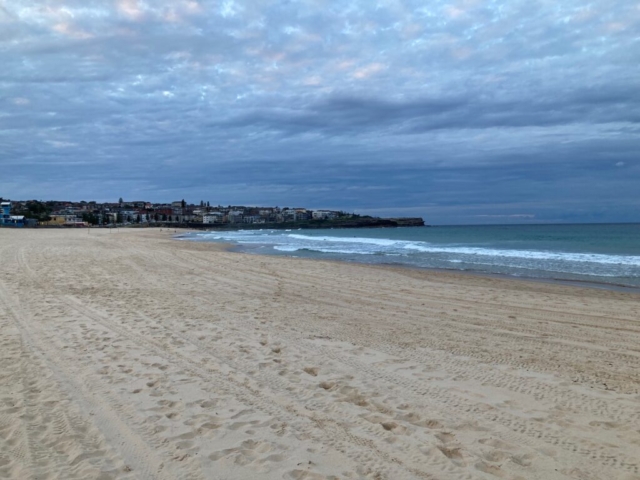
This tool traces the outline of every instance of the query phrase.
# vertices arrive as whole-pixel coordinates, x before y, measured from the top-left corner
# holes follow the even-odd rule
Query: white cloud
[[[234,17],[240,13],[244,9],[240,5],[236,4],[233,0],[225,0],[222,4],[220,8],[220,15],[225,18]]]

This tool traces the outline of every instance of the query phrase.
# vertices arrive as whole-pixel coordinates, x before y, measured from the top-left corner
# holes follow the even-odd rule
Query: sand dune
[[[228,253],[213,245],[174,241],[169,233],[146,230],[97,231],[73,230],[0,230],[0,478],[23,479],[357,479],[640,479],[640,295],[461,275]]]

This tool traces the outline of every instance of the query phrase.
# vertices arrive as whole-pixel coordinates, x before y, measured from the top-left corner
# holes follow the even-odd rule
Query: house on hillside
[[[230,210],[228,214],[228,222],[231,223],[242,223],[242,219],[244,214],[244,210]]]
[[[209,212],[202,215],[202,222],[205,224],[211,224],[222,223],[224,215],[220,212]]]
[[[334,219],[338,217],[339,216],[339,212],[326,210],[317,210],[312,212],[312,218],[317,220],[330,219]]]
[[[265,219],[262,217],[258,215],[244,215],[242,218],[242,222],[245,223],[257,224],[261,224],[265,223]]]

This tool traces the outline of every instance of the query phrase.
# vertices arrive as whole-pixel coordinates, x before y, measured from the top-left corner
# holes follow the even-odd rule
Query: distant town
[[[115,203],[101,203],[93,201],[72,202],[68,201],[11,201],[0,198],[0,227],[48,227],[52,228],[73,227],[158,226],[209,229],[266,228],[288,228],[292,226],[303,228],[328,228],[335,227],[346,228],[371,227],[424,226],[423,218],[380,218],[333,210],[312,210],[307,208],[228,206],[212,206],[209,202],[201,201],[197,204],[191,204],[183,200],[166,203],[153,203],[145,201],[125,201],[121,198]]]

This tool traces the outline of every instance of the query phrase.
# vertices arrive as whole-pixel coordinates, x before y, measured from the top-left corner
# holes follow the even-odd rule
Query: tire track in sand
[[[85,414],[104,436],[108,444],[117,449],[118,453],[140,478],[150,478],[162,480],[170,480],[177,477],[165,470],[165,463],[137,436],[111,407],[109,403],[102,400],[103,389],[98,386],[87,377],[81,374],[43,339],[20,308],[19,302],[12,300],[4,284],[0,281],[0,300],[13,320],[27,349],[39,358],[45,366],[55,377],[63,391],[80,406]],[[81,384],[81,377],[86,385]]]

